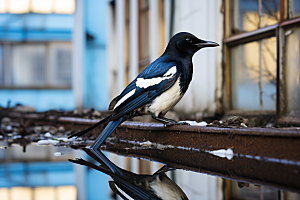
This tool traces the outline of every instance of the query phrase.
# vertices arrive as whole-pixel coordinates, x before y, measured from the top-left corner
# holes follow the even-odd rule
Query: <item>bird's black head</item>
[[[192,56],[199,50],[206,47],[215,47],[220,45],[216,43],[209,41],[205,41],[198,38],[192,34],[187,32],[179,32],[171,38],[169,42],[165,52],[171,53],[171,54],[175,53],[175,52],[185,56]]]

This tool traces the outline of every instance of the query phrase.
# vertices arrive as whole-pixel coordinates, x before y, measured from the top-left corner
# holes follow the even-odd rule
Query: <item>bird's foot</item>
[[[176,125],[189,125],[189,123],[185,122],[169,122],[165,124],[165,127]]]

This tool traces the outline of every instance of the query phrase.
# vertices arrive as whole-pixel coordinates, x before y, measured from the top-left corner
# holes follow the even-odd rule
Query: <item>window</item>
[[[0,0],[0,13],[5,13],[20,14],[32,12],[35,13],[43,13],[47,14],[51,13],[64,14],[71,14],[74,12],[75,8],[75,0]]]
[[[300,3],[296,0],[233,0],[229,1],[224,1],[225,11],[224,47],[225,69],[225,93],[224,97],[225,107],[229,110],[260,111],[276,111],[278,117],[286,123],[300,123],[300,87],[299,83],[300,71],[300,55],[299,51],[300,25]]]
[[[232,82],[231,87],[232,95],[231,97],[232,109],[247,110],[276,110],[276,40],[275,36],[270,38],[267,38],[257,41],[250,42],[232,47],[230,51],[231,59],[231,80]]]
[[[51,65],[50,69],[53,70],[51,74],[52,76],[50,80],[51,80],[51,85],[56,86],[71,86],[71,75],[72,77],[71,68],[72,64],[71,49],[71,45],[67,43],[62,44],[58,43],[51,43],[50,48],[50,56],[51,60],[49,61],[53,62]]]
[[[0,45],[0,75],[1,79],[0,83],[0,87],[5,88],[71,88],[71,43],[57,43],[51,42],[49,43],[11,43]]]
[[[0,188],[0,195],[2,200],[19,200],[17,199],[28,200],[32,199],[39,200],[56,200],[54,199],[63,200],[75,200],[77,192],[75,186],[59,186],[57,187],[20,187],[4,188]]]
[[[289,18],[299,17],[300,15],[300,1],[298,0],[289,0],[288,2]]]
[[[284,32],[286,33],[285,34],[285,43],[286,41],[285,50],[285,67],[286,65],[285,74],[286,86],[285,90],[286,100],[286,108],[285,112],[288,116],[292,117],[296,117],[300,118],[300,62],[300,55],[299,51],[300,45],[299,39],[300,41],[300,27],[294,27]]]
[[[4,83],[4,50],[3,45],[0,45],[0,85],[3,85]]]

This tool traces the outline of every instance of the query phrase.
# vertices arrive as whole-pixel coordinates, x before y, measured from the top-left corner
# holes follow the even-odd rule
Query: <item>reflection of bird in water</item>
[[[69,161],[78,164],[90,167],[97,170],[102,172],[112,177],[113,181],[109,181],[109,185],[111,189],[123,199],[126,200],[132,199],[139,200],[151,199],[152,200],[187,200],[188,198],[178,185],[169,178],[165,173],[165,172],[173,169],[167,167],[166,165],[164,166],[152,175],[141,175],[133,173],[129,171],[124,170],[113,164],[100,150],[101,160],[96,156],[88,149],[84,149],[87,153],[101,164],[98,166],[82,159],[78,159],[74,160],[69,159]]]

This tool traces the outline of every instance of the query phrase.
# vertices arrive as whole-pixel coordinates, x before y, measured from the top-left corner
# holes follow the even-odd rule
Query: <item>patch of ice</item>
[[[44,137],[48,137],[48,138],[52,137],[52,134],[49,132],[48,132],[44,134]]]
[[[174,148],[175,147],[171,145],[167,145],[157,144],[156,148],[160,150],[162,150],[170,148]]]
[[[73,137],[69,139],[67,138],[56,138],[57,140],[65,142],[70,142],[75,140],[76,138],[77,137]]]
[[[223,149],[211,151],[206,151],[209,153],[219,157],[226,158],[229,160],[231,160],[233,158],[234,154],[231,148],[226,149],[228,150]]]
[[[187,121],[179,121],[181,122],[185,122],[189,124],[189,125],[196,126],[205,126],[208,124],[204,121],[200,122],[199,123],[195,121],[185,120]]]
[[[15,135],[14,137],[13,135],[11,139],[15,139],[22,138],[22,136],[20,135]]]
[[[143,142],[138,145],[142,146],[151,146],[152,144],[152,142],[148,141],[144,142]]]
[[[37,145],[56,145],[60,142],[57,140],[53,140],[50,139],[46,140],[41,140],[37,142]]]

